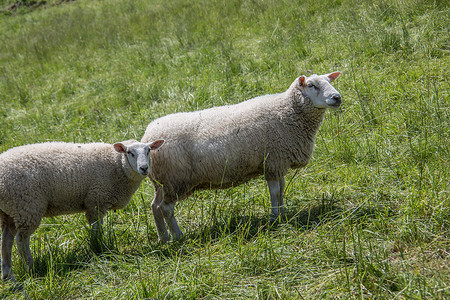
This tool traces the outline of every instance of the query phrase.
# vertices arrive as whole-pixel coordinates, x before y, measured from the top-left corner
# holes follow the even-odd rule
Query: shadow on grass
[[[314,230],[318,226],[329,223],[335,227],[339,226],[342,222],[360,222],[369,218],[378,218],[381,210],[385,215],[387,208],[368,207],[363,205],[353,208],[345,208],[337,204],[331,199],[320,199],[322,200],[311,201],[312,205],[306,208],[294,206],[287,210],[285,217],[272,222],[268,214],[264,215],[236,215],[230,212],[224,211],[212,217],[206,224],[186,232],[185,237],[180,241],[171,242],[167,244],[161,244],[156,241],[143,245],[138,249],[134,249],[129,254],[135,256],[154,256],[162,259],[192,255],[192,249],[205,246],[223,239],[233,239],[243,241],[251,241],[263,232],[280,230],[280,226],[290,226],[300,231]],[[84,237],[71,249],[63,249],[58,245],[50,243],[37,244],[34,250],[35,259],[33,277],[44,277],[51,273],[63,276],[75,270],[87,268],[97,258],[114,260],[116,256],[128,253],[119,253],[119,243],[113,229],[108,227],[100,239],[93,237],[88,229]],[[18,274],[26,272],[22,269]],[[391,215],[392,210],[388,210]]]
[[[193,236],[205,240],[215,240],[239,233],[242,238],[248,241],[254,239],[261,231],[276,231],[280,225],[288,224],[300,229],[308,230],[320,223],[327,222],[333,220],[339,215],[342,210],[339,206],[327,203],[317,204],[306,209],[299,210],[295,206],[287,210],[285,216],[280,216],[276,221],[271,221],[269,214],[260,216],[244,215],[231,216],[227,219],[216,219],[211,225],[207,227],[198,234]]]
[[[274,222],[270,220],[269,214],[263,215],[236,215],[230,212],[223,212],[215,216],[211,216],[211,220],[205,225],[200,225],[195,229],[186,232],[182,240],[171,242],[167,244],[156,244],[152,251],[154,255],[158,256],[162,259],[170,258],[176,256],[187,256],[192,255],[191,247],[204,247],[212,242],[224,239],[237,239],[246,241],[250,241],[262,232],[279,230],[279,226],[286,224],[305,230],[309,230],[318,224],[336,219],[342,210],[339,206],[333,204],[329,201],[322,201],[322,203],[300,211],[296,206],[288,209],[284,217],[279,219]]]
[[[75,270],[87,268],[92,262],[92,260],[98,258],[107,259],[111,258],[118,253],[117,242],[115,239],[111,239],[111,234],[100,236],[95,235],[88,229],[86,233],[71,249],[65,249],[56,243],[38,242],[33,249],[33,256],[34,260],[32,278],[46,277],[50,274],[56,274],[59,276],[63,276]],[[20,267],[18,274],[25,274],[26,272],[23,267],[21,260]],[[108,227],[108,231],[114,235],[114,230]]]
[[[385,216],[394,214],[394,210],[383,207],[375,207],[365,206],[363,202],[360,206],[347,208],[337,204],[333,199],[321,199],[310,203],[316,203],[306,208],[292,207],[287,210],[285,217],[272,222],[269,215],[235,215],[224,212],[217,216],[213,217],[209,223],[186,232],[186,234],[182,240],[168,243],[169,244],[159,244],[149,245],[153,254],[164,259],[176,256],[187,256],[192,255],[192,248],[203,247],[216,241],[223,239],[234,239],[238,240],[251,241],[258,236],[261,232],[274,231],[280,230],[281,226],[289,225],[298,230],[303,231],[313,230],[319,226],[325,224],[329,224],[334,228],[338,228],[343,222],[363,225],[367,220],[378,218],[382,214]]]

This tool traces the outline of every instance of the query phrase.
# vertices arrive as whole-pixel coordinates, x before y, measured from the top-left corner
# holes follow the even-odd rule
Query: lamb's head
[[[153,142],[147,143],[143,143],[133,140],[128,141],[120,142],[113,144],[115,151],[123,154],[132,170],[137,173],[142,177],[146,177],[150,172],[151,166],[150,151],[157,149],[163,145],[164,140],[157,140]]]
[[[299,77],[299,87],[304,97],[306,97],[310,99],[313,105],[317,108],[329,108],[334,109],[338,108],[341,104],[341,95],[330,83],[340,76],[340,72],[334,72],[329,74],[323,75],[312,75],[308,77],[304,76]]]

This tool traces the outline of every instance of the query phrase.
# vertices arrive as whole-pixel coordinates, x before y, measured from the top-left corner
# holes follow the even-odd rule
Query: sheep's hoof
[[[173,236],[172,239],[173,242],[182,241],[184,238],[184,236],[181,232],[180,234]]]
[[[158,242],[162,244],[164,244],[168,242],[169,240],[169,236],[167,235],[162,236],[158,237]]]
[[[92,252],[96,254],[100,254],[104,252],[107,248],[104,243],[102,237],[95,236],[91,238],[89,246],[89,247]]]
[[[288,219],[286,214],[282,214],[275,216],[271,215],[270,218],[270,224],[272,225],[276,225],[282,222],[286,222]]]
[[[16,292],[20,292],[24,290],[23,284],[17,281],[13,275],[9,275],[8,277],[4,278],[2,278],[4,282],[8,285],[10,285],[9,289],[8,287],[9,292],[13,293]]]
[[[23,284],[18,282],[14,282],[10,288],[10,291],[13,292],[20,292],[24,290],[24,288]]]
[[[275,226],[273,225],[277,225],[279,224],[279,220],[278,216],[276,217],[271,216],[269,221],[270,225]]]
[[[15,276],[14,276],[12,272],[9,272],[9,273],[3,276],[2,275],[2,280],[6,282],[16,282]]]

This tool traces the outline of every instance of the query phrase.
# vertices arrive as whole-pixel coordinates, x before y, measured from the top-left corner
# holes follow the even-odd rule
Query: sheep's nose
[[[148,174],[148,166],[144,166],[139,168],[143,175],[144,174]]]
[[[341,104],[342,100],[341,101],[341,96],[339,95],[333,95],[332,98],[335,102],[335,104]]]

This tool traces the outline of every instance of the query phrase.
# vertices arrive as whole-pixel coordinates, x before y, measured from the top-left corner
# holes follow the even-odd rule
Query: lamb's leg
[[[15,281],[15,279],[12,270],[12,258],[11,260],[12,249],[14,242],[14,238],[16,234],[17,230],[16,231],[15,225],[12,219],[8,216],[2,213],[1,219],[2,223],[2,238],[1,245],[2,267],[2,280],[10,280]]]
[[[163,200],[160,207],[163,214],[166,222],[172,235],[172,240],[177,240],[181,239],[183,235],[176,220],[174,216],[174,212],[175,202],[173,201],[168,202],[164,201]]]
[[[160,187],[155,187],[155,196],[151,206],[152,206],[152,211],[158,235],[158,240],[161,242],[167,242],[169,239],[169,234],[168,234],[164,220],[164,217],[160,207],[162,202],[163,202],[163,189]]]
[[[100,234],[102,232],[103,220],[104,217],[106,213],[100,211],[100,210],[96,208],[87,209],[85,215],[88,222],[91,226],[92,230],[92,232],[96,234]]]
[[[279,207],[279,211],[282,218],[285,218],[286,211],[284,203],[284,197],[285,181],[284,176],[281,180],[280,178],[280,190]]]
[[[283,178],[279,180],[267,180],[267,182],[269,189],[271,204],[271,214],[270,218],[272,222],[277,220],[277,219],[280,215],[284,216],[285,212],[283,197],[285,182],[284,178]]]
[[[19,230],[16,236],[17,245],[18,251],[25,263],[26,272],[31,273],[33,266],[33,259],[30,248],[30,237],[32,232],[29,231],[29,230],[23,231]]]
[[[91,226],[92,232],[96,234],[99,232],[101,232],[103,227],[103,220],[98,220],[94,222]]]
[[[99,209],[95,207],[93,208],[88,208],[85,214],[86,218],[88,222],[91,226],[90,241],[90,247],[95,253],[99,253],[103,252],[103,218],[106,213],[99,210]]]

